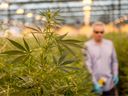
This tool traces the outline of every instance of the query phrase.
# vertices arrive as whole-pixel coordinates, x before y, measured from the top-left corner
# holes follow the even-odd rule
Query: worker
[[[118,72],[118,62],[116,52],[113,44],[111,40],[108,40],[104,38],[105,29],[105,24],[101,22],[95,22],[92,26],[92,38],[86,42],[85,41],[84,48],[84,56],[85,60],[84,60],[88,70],[91,75],[94,87],[94,91],[100,95],[101,96],[118,96],[118,92],[116,87],[119,81]]]

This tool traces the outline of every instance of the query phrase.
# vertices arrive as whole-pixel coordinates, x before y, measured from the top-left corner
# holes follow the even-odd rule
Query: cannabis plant
[[[68,33],[61,35],[56,34],[56,28],[60,27],[63,20],[60,16],[59,11],[55,11],[47,10],[45,11],[41,11],[40,14],[41,16],[46,18],[46,20],[42,21],[43,25],[43,29],[40,27],[36,25],[36,27],[25,26],[25,27],[30,29],[31,30],[32,38],[28,38],[24,37],[19,42],[15,39],[7,38],[8,42],[13,46],[11,48],[2,52],[1,51],[1,56],[5,56],[6,59],[4,64],[1,64],[1,70],[0,85],[1,83],[0,91],[0,95],[5,96],[58,96],[73,96],[75,95],[80,96],[84,96],[85,94],[89,94],[89,92],[86,88],[88,87],[84,85],[87,79],[84,78],[88,78],[86,74],[88,73],[82,69],[77,67],[77,63],[80,63],[80,59],[78,53],[75,51],[80,49],[78,48],[82,48],[80,44],[82,42],[80,41],[75,39],[71,39],[67,38]],[[88,83],[89,87],[91,83]]]

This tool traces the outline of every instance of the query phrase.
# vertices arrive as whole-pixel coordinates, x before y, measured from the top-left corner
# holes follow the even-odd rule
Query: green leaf
[[[58,36],[61,41],[64,37],[66,37],[68,33],[65,33],[65,34]]]
[[[58,16],[60,11],[59,9],[57,10],[53,13],[53,17]]]
[[[67,52],[64,52],[60,57],[58,63],[60,64],[64,61],[67,54]]]
[[[29,79],[28,77],[24,76],[18,76],[19,79],[25,81],[23,82],[27,82]]]
[[[56,44],[57,47],[60,53],[61,55],[64,49],[59,45],[61,44]]]
[[[18,55],[25,54],[25,52],[17,50],[9,50],[11,51],[7,51],[0,53],[0,54],[4,54],[13,55]]]
[[[69,73],[69,70],[64,69],[66,68],[60,67],[60,70],[65,71],[63,72]]]
[[[63,71],[67,73],[69,73],[69,70],[67,69],[62,66],[57,66],[58,69]]]
[[[30,51],[30,49],[28,44],[24,38],[23,39],[25,47],[26,48],[29,53]]]
[[[69,66],[63,66],[63,68],[75,70],[80,70],[80,68]]]
[[[53,61],[56,65],[57,63],[57,61],[54,55],[53,57]]]
[[[84,48],[80,45],[75,43],[64,42],[64,43],[74,47],[80,48]]]
[[[11,43],[12,44],[16,47],[21,50],[26,51],[26,49],[20,44],[14,41],[15,40],[8,39]]]
[[[72,59],[74,60],[68,60],[64,61],[61,65],[65,65],[70,64],[76,61],[76,59]]]
[[[40,43],[34,34],[33,32],[32,34],[33,36],[39,46],[41,47]]]
[[[64,22],[64,19],[60,18],[54,18],[58,21]]]
[[[81,43],[82,41],[71,39],[65,39],[67,40],[62,40],[62,42],[71,43]]]
[[[75,52],[69,47],[65,44],[64,43],[60,43],[73,55],[74,56],[76,56]]]
[[[18,62],[18,63],[22,63],[22,62],[26,56],[27,55],[22,55],[20,56],[19,56],[12,61],[11,63],[14,64]]]
[[[43,33],[42,29],[38,26],[36,26],[40,33]]]
[[[31,55],[26,55],[23,60],[22,63],[23,63],[27,62],[30,56]]]
[[[28,26],[24,26],[27,28],[33,30],[37,32],[39,32],[39,30],[35,28]]]

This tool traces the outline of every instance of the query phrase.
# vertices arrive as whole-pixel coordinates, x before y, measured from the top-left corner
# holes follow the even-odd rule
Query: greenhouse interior
[[[6,26],[7,27],[11,28],[8,30],[15,30],[20,32],[19,33],[21,33],[23,32],[22,27],[19,26],[28,25],[32,25],[36,24],[41,26],[41,20],[45,20],[45,17],[42,17],[39,15],[40,11],[46,10],[49,9],[53,11],[58,10],[60,11],[60,15],[64,20],[62,28],[62,30],[60,28],[59,33],[64,33],[60,31],[70,31],[69,34],[85,34],[85,35],[90,33],[88,31],[87,33],[83,31],[85,27],[85,29],[90,31],[88,26],[92,24],[93,22],[97,21],[101,21],[107,24],[108,24],[109,30],[109,31],[113,31],[118,30],[119,27],[116,28],[116,26],[120,26],[124,23],[126,28],[127,26],[128,18],[127,13],[128,15],[128,1],[126,0],[81,0],[1,0],[0,7],[0,18],[1,24],[6,30]],[[126,30],[128,29],[123,27],[122,31],[128,31]],[[14,35],[18,34],[18,33],[18,32],[14,32]],[[80,30],[75,30],[78,29]]]
[[[128,0],[0,0],[0,96],[128,96]]]

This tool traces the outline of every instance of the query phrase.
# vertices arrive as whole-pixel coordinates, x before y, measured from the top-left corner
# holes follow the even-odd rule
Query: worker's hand
[[[117,85],[119,81],[119,80],[118,76],[114,76],[113,79],[114,84]]]
[[[95,85],[94,83],[94,91],[99,94],[103,92],[102,91],[100,86],[97,82]]]

